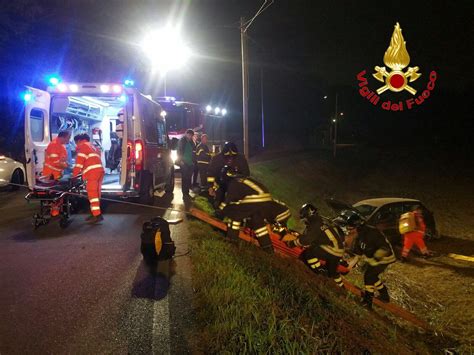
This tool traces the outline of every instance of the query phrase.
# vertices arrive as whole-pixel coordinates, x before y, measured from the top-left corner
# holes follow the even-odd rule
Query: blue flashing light
[[[133,80],[127,79],[124,81],[124,85],[127,86],[131,87],[135,85],[133,84],[135,84]]]
[[[125,103],[127,99],[126,95],[122,95],[117,99],[120,101]]]
[[[23,99],[25,102],[29,102],[33,97],[32,93],[30,91],[26,91],[28,92],[23,93],[22,98],[23,96]]]
[[[60,83],[60,79],[59,77],[55,75],[52,75],[48,77],[48,82],[53,86],[55,86],[59,84]]]

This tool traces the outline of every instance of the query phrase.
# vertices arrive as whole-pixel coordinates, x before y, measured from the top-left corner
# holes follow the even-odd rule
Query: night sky
[[[250,122],[253,145],[258,146],[260,131],[260,76],[263,72],[264,103],[268,134],[278,138],[306,136],[326,125],[334,111],[334,95],[339,94],[339,108],[345,115],[341,125],[342,140],[363,142],[398,143],[405,133],[404,145],[419,140],[423,144],[450,147],[452,141],[469,143],[468,132],[473,130],[471,95],[473,87],[472,52],[473,34],[471,1],[403,1],[397,2],[361,1],[276,1],[260,15],[249,30],[250,90]],[[159,80],[152,76],[137,44],[148,29],[164,25],[169,21],[182,24],[182,33],[196,54],[184,71],[168,73],[168,93],[189,101],[227,106],[230,112],[229,129],[239,136],[241,113],[241,71],[239,18],[252,16],[264,1],[91,1],[20,1],[13,4],[3,0],[0,6],[0,49],[2,53],[0,72],[3,116],[14,123],[18,116],[18,95],[21,85],[29,84],[42,87],[46,73],[58,72],[66,80],[95,81],[120,81],[132,76],[145,93],[160,94]],[[371,76],[374,65],[383,66],[383,55],[388,46],[396,22],[400,23],[411,59],[410,66],[419,66],[422,77],[411,85],[420,91],[425,87],[431,70],[438,72],[437,88],[423,105],[409,112],[384,112],[359,96],[356,75],[366,68],[370,87],[376,89],[381,85]],[[384,98],[405,99],[411,96],[406,93],[396,94],[388,92]],[[321,100],[327,94],[329,100]]]

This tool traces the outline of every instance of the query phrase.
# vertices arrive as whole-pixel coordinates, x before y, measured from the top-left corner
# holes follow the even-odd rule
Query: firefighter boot
[[[372,309],[372,303],[374,294],[372,292],[364,291],[362,295],[362,297],[361,304],[365,307],[369,309]]]
[[[383,302],[385,303],[389,303],[390,302],[390,298],[388,292],[387,287],[383,286],[384,287],[379,290],[379,294],[378,299]]]

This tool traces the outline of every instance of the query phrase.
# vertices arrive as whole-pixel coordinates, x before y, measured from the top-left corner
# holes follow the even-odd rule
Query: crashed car
[[[367,224],[377,227],[387,238],[393,244],[401,244],[402,240],[402,236],[399,232],[399,219],[402,214],[411,211],[414,205],[421,207],[426,226],[426,232],[425,237],[428,239],[438,239],[440,235],[436,228],[436,225],[433,213],[420,201],[415,199],[401,198],[375,198],[360,201],[352,205],[347,204],[336,200],[331,199],[326,201],[331,208],[339,215],[348,210],[356,212],[365,220]]]

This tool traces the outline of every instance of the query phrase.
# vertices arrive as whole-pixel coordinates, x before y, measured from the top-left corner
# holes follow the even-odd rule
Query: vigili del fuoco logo
[[[360,95],[365,98],[375,106],[378,106],[382,96],[388,91],[398,93],[405,91],[414,96],[404,100],[397,100],[389,99],[381,102],[380,107],[385,110],[398,111],[410,110],[414,107],[422,104],[429,98],[432,90],[434,90],[437,77],[436,71],[431,71],[429,75],[429,80],[424,90],[420,94],[412,83],[418,80],[422,75],[418,66],[409,67],[410,59],[399,23],[396,23],[394,31],[392,35],[389,47],[386,51],[383,59],[385,66],[381,67],[375,66],[375,72],[372,77],[385,84],[375,90],[369,89],[365,69],[357,74],[359,90]]]

